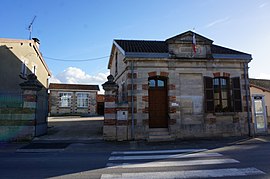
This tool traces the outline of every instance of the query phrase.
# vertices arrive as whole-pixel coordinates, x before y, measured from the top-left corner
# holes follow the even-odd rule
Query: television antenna
[[[36,17],[35,15],[28,27],[29,35],[29,40],[31,40],[31,37],[33,28],[33,24],[36,18]]]

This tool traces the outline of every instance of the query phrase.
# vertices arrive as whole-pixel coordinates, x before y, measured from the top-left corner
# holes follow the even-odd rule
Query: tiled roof
[[[168,53],[168,46],[166,42],[164,41],[155,41],[137,40],[115,40],[116,43],[126,52],[148,53]],[[216,45],[212,45],[211,49],[212,51],[212,53],[221,54],[242,54],[240,55],[247,54],[245,53],[227,48],[220,46]]]
[[[270,91],[270,80],[260,79],[249,79],[250,85],[253,86],[251,85],[258,87],[259,87],[266,90]]]
[[[70,84],[54,83],[50,83],[49,88],[50,90],[57,89],[62,89],[77,90],[95,90],[99,91],[99,86],[97,85],[91,85],[75,84]]]
[[[116,43],[126,52],[133,52],[150,53],[168,53],[168,47],[165,41],[155,41],[137,40],[115,40]]]
[[[246,55],[248,53],[245,53],[231,49],[216,45],[213,44],[211,48],[212,53],[221,54],[242,54]]]

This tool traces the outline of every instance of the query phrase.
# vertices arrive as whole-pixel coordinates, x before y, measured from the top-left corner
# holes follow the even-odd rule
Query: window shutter
[[[214,112],[214,101],[213,86],[213,79],[210,77],[204,77],[204,82],[205,98],[205,112]]]
[[[232,78],[232,94],[233,108],[234,112],[242,112],[242,107],[241,92],[240,78],[238,77],[234,77],[236,78]]]

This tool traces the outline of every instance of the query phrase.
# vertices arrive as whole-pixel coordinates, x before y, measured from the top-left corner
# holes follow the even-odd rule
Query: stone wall
[[[51,116],[58,115],[97,115],[97,98],[96,100],[97,93],[95,92],[78,91],[62,90],[61,91],[55,90],[51,90],[50,93],[49,101],[50,105],[50,114]],[[76,93],[79,93],[77,92],[81,92],[89,94],[88,101],[88,107],[78,107],[77,104],[77,98]],[[60,105],[61,99],[59,93],[61,92],[69,92],[72,94],[71,97],[71,103],[70,107],[61,107]]]
[[[0,142],[13,141],[21,141],[30,140],[37,136],[45,134],[47,131],[47,105],[42,108],[40,107],[41,94],[46,91],[38,81],[35,75],[32,74],[28,76],[28,80],[20,84],[22,89],[22,93],[12,94],[5,93],[7,94],[0,93],[0,100],[1,103],[0,108]],[[47,101],[47,99],[42,99]]]
[[[134,64],[133,77],[133,84],[134,104],[133,113],[135,124],[135,140],[147,139],[149,134],[148,91],[148,77],[159,76],[167,77],[168,81],[167,87],[168,91],[168,111],[169,117],[168,122],[170,135],[174,138],[218,137],[248,135],[248,128],[247,110],[246,98],[244,68],[244,63],[236,60],[221,60],[217,59],[214,61],[203,59],[145,59],[135,58],[129,59],[125,59],[128,67],[131,67],[131,60]],[[204,76],[214,77],[218,76],[240,77],[242,101],[242,112],[205,113],[204,98]],[[117,130],[116,110],[111,112],[110,116],[114,115],[114,122],[111,121],[110,130],[104,126],[105,139],[109,138],[112,140],[117,138],[116,132]],[[121,73],[127,76],[126,83],[128,90],[128,110],[129,108],[128,120],[132,121],[131,104],[131,76],[132,68],[126,68],[126,72]],[[121,77],[117,77],[116,84],[121,85]],[[118,104],[114,103],[114,109],[117,109]],[[110,138],[113,130],[116,134]],[[132,130],[125,130],[129,132],[128,137]],[[129,121],[127,128],[131,127]],[[106,100],[105,107],[106,109]]]

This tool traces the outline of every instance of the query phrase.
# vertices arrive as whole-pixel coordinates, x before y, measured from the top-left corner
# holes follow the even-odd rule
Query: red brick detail
[[[230,73],[223,72],[223,77],[230,77]]]
[[[116,97],[113,95],[106,95],[105,98],[105,102],[115,102],[116,101]]]
[[[146,106],[143,110],[142,108],[142,112],[145,113],[149,113],[149,108],[147,107]]]
[[[142,90],[148,90],[148,84],[143,84],[142,86]]]
[[[27,102],[36,102],[36,95],[23,95],[23,100]]]
[[[171,90],[176,90],[176,86],[174,84],[170,84],[169,86],[168,84],[168,89]]]
[[[142,101],[144,102],[148,102],[149,100],[148,96],[142,96]]]
[[[157,72],[149,72],[148,75],[150,77],[152,77],[157,76]]]
[[[131,102],[132,101],[132,97],[130,96],[128,96],[128,102]],[[133,100],[134,102],[137,101],[137,97],[135,96],[133,96]]]
[[[104,125],[116,125],[116,119],[104,119]]]
[[[128,111],[128,107],[119,107],[115,109],[117,110],[115,111]]]
[[[176,96],[169,96],[169,101],[172,102],[176,102]]]
[[[176,119],[171,119],[168,121],[169,125],[173,125],[176,124]]]
[[[132,84],[128,84],[127,86],[127,90],[132,90]],[[133,90],[137,90],[137,84],[133,84]]]
[[[133,73],[133,79],[136,79],[137,77],[137,73]],[[131,79],[132,78],[132,74],[130,73],[128,73],[128,78]]]
[[[115,114],[116,113],[116,109],[114,108],[105,108],[104,111],[105,114]]]
[[[170,107],[170,113],[176,113],[176,108],[174,107]]]
[[[212,74],[214,75],[212,76],[216,77],[220,77],[220,72],[217,72]]]
[[[167,77],[168,77],[169,73],[167,72],[160,72],[160,76]]]

